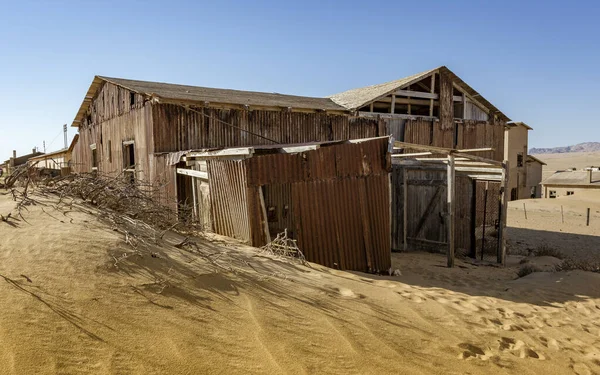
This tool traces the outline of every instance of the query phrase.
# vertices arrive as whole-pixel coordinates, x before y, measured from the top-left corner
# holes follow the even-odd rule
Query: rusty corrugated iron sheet
[[[216,233],[241,240],[248,243],[251,241],[247,194],[245,179],[246,167],[243,161],[237,160],[211,160],[207,162],[209,175],[211,176],[209,180],[211,202],[213,229]]]
[[[389,136],[352,143],[338,143],[324,145],[318,149],[296,154],[256,154],[252,157],[241,161],[219,159],[208,161],[214,231],[218,233],[241,239],[255,246],[262,246],[279,230],[288,229],[288,234],[296,239],[307,260],[333,268],[374,272],[385,272],[391,267],[390,201],[390,178]]]
[[[301,181],[321,180],[335,178],[366,176],[387,173],[391,168],[390,159],[387,154],[389,145],[389,137],[384,137],[357,143],[344,143],[332,145],[326,145],[314,151],[292,154],[276,154],[258,155],[247,160],[248,166],[248,185],[261,185],[277,183],[291,183]]]

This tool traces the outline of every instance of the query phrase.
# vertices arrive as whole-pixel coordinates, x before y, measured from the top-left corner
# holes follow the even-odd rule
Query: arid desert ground
[[[424,374],[600,374],[600,273],[573,270],[554,272],[561,260],[551,256],[536,256],[536,249],[549,244],[566,257],[599,258],[600,213],[596,212],[589,228],[581,221],[580,208],[589,203],[581,200],[527,201],[528,219],[524,220],[521,201],[511,203],[509,214],[509,244],[511,253],[505,268],[459,260],[455,268],[447,269],[444,255],[414,252],[393,254],[393,266],[402,272],[397,277],[338,271],[312,264],[304,265],[290,259],[277,259],[223,237],[208,235],[196,239],[197,248],[176,248],[167,241],[160,246],[131,248],[121,232],[99,220],[92,212],[56,210],[54,197],[36,197],[42,204],[27,207],[18,218],[11,194],[0,194],[0,213],[5,216],[10,212],[19,219],[0,223],[0,364],[0,374],[190,374],[195,373],[284,374],[320,373],[339,374],[397,373]],[[519,271],[528,264],[540,271],[518,278]],[[564,225],[555,205],[567,205]]]

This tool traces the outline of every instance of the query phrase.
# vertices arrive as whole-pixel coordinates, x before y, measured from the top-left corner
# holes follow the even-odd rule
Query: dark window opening
[[[97,150],[95,147],[93,149],[92,147],[91,153],[92,161],[91,159],[92,165],[92,169],[97,169],[98,165]]]
[[[134,143],[129,143],[124,145],[124,153],[123,157],[124,161],[124,169],[128,170],[131,169],[135,169],[135,147]]]
[[[574,191],[567,191],[566,194],[567,196],[574,195]]]
[[[112,163],[112,149],[111,140],[108,140],[107,146],[108,162],[111,163]]]
[[[549,198],[556,198],[557,196],[556,191],[549,191]]]
[[[521,153],[517,154],[517,167],[523,167],[523,162],[524,160],[523,155],[524,154]]]
[[[267,210],[267,216],[268,222],[276,222],[278,221],[277,208],[274,206],[269,206]]]
[[[130,93],[130,106],[134,106],[135,104],[135,93],[131,92]]]

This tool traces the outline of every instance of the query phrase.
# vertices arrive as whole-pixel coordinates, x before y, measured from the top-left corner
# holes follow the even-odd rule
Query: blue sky
[[[62,147],[61,124],[71,123],[95,74],[127,78],[313,96],[325,96],[352,88],[393,80],[441,65],[446,65],[514,120],[526,122],[536,129],[530,134],[530,147],[548,147],[600,140],[600,128],[596,111],[600,98],[597,86],[600,82],[600,4],[590,1],[504,1],[491,4],[482,1],[422,2],[306,1],[290,3],[284,1],[220,2],[184,1],[0,1],[0,160],[6,160],[14,148],[22,155],[45,141],[49,152]],[[69,127],[69,138],[77,129]]]

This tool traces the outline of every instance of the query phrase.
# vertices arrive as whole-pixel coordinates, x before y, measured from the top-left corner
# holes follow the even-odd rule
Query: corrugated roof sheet
[[[567,185],[590,186],[596,186],[600,187],[600,172],[592,172],[592,183],[589,182],[589,171],[558,171],[548,178],[542,182],[542,185]]]
[[[318,110],[339,111],[350,111],[355,110],[377,99],[388,95],[397,90],[407,86],[424,78],[434,72],[445,73],[449,74],[454,82],[472,97],[507,121],[510,119],[452,72],[444,66],[436,68],[394,81],[350,90],[324,98],[310,97],[248,91],[204,87],[116,78],[100,76],[95,77],[71,126],[79,126],[92,100],[104,82],[110,82],[135,92],[164,99],[182,101],[256,106],[277,107]]]
[[[328,110],[346,111],[346,109],[338,105],[328,98],[322,98],[288,95],[276,93],[269,93],[205,87],[133,80],[100,76],[99,78],[134,91],[141,94],[152,95],[167,99],[187,101],[216,103],[257,106],[289,107],[294,108]]]
[[[171,100],[202,103],[207,102],[215,104],[227,104],[257,106],[275,107],[316,110],[339,111],[347,111],[347,109],[337,104],[329,98],[323,98],[288,95],[276,93],[270,93],[214,88],[145,81],[99,76],[95,77],[74,120],[72,126],[79,126],[88,108],[97,92],[104,82],[109,82],[141,94]]]

